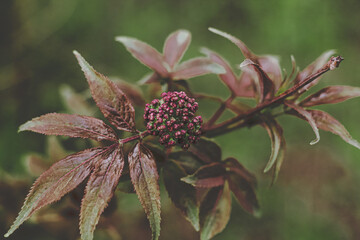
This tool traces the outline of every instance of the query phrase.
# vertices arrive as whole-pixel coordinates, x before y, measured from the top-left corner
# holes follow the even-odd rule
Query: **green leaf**
[[[9,230],[4,236],[7,237],[11,234],[26,220],[35,212],[44,206],[45,206],[60,199],[64,195],[72,190],[77,186],[90,174],[93,163],[105,152],[108,151],[108,148],[96,148],[92,149],[88,149],[81,152],[70,155],[51,166],[51,167],[38,178],[32,187],[17,218]]]
[[[111,81],[106,77],[94,70],[94,69],[78,52],[74,51],[74,55],[75,55],[86,77],[94,100],[101,111],[111,124],[120,130],[130,131],[135,132],[135,113],[134,109],[132,105],[123,92],[119,89],[117,85]]]
[[[160,194],[158,182],[159,176],[157,170],[156,164],[152,153],[140,143],[137,143],[133,149],[129,154],[128,158],[130,171],[130,175],[136,192],[141,203],[149,220],[152,231],[152,239],[158,239],[160,234],[160,226],[161,218],[160,214],[161,210],[160,205]]]
[[[169,160],[165,165],[163,169],[163,174],[164,182],[165,186],[170,198],[175,206],[178,208],[188,221],[192,224],[196,231],[199,231],[199,206],[196,195],[196,189],[188,184],[187,184],[180,180],[187,175],[184,169],[177,163],[173,160]]]
[[[231,208],[231,197],[229,188],[227,182],[224,186],[213,188],[208,192],[201,204],[200,213],[200,217],[201,229],[200,236],[201,240],[206,240],[210,239],[222,231],[226,226],[230,218]]]
[[[106,156],[102,156],[95,164],[95,168],[92,173],[87,184],[84,197],[82,201],[80,215],[80,232],[83,240],[93,240],[93,233],[102,213],[113,195],[124,166],[124,156],[122,148],[117,148]]]

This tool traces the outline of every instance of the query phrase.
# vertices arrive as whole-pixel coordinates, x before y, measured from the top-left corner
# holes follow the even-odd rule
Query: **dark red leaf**
[[[239,203],[246,211],[256,216],[259,215],[259,204],[256,195],[255,190],[256,180],[255,176],[242,166],[236,159],[232,158],[225,159],[226,167],[228,174],[228,178],[230,190],[232,191]]]
[[[122,172],[124,165],[124,156],[122,148],[116,148],[115,150],[103,156],[94,164],[95,168],[92,173],[87,184],[84,197],[82,201],[80,215],[80,232],[83,240],[93,240],[93,233],[103,211],[112,197]]]
[[[145,65],[147,66],[159,74],[163,77],[167,77],[170,70],[166,63],[165,62],[162,55],[155,49],[149,45],[145,43],[134,38],[127,37],[123,36],[115,37],[116,41],[121,42],[132,55],[135,58]]]
[[[257,62],[258,64],[261,68],[267,75],[270,80],[271,78],[272,83],[274,84],[275,92],[278,90],[281,84],[282,80],[282,73],[278,57],[273,55],[265,55],[261,56],[257,56]]]
[[[174,72],[171,73],[171,77],[173,80],[177,80],[193,78],[194,77],[212,73],[215,74],[223,74],[225,73],[225,69],[221,66],[219,64],[215,63],[210,59],[208,58],[201,57],[197,58],[194,58],[184,62],[179,65],[175,68]]]
[[[35,212],[44,206],[45,206],[60,199],[64,195],[72,190],[82,182],[90,173],[94,162],[96,162],[109,148],[96,148],[94,149],[88,149],[78,153],[70,155],[63,159],[53,165],[37,179],[31,189],[17,218],[8,232],[5,236],[6,238],[11,234],[26,220]]]
[[[200,158],[193,153],[189,151],[182,151],[178,152],[174,152],[170,154],[168,158],[174,160],[179,164],[183,167],[187,174],[192,174],[199,168],[203,165],[203,163]]]
[[[193,152],[194,154],[200,158],[203,162],[208,163],[217,162],[221,161],[222,153],[220,146],[215,142],[209,139],[203,137],[199,139],[199,141],[195,144],[191,145],[189,151]]]
[[[200,187],[207,188],[220,186],[224,184],[226,177],[226,171],[222,163],[212,163],[201,167],[193,174],[182,178],[181,180],[196,187]]]
[[[99,141],[104,140],[117,141],[116,135],[112,129],[108,126],[101,120],[92,117],[76,115],[55,113],[49,113],[33,119],[27,122],[19,127],[19,131],[31,131],[48,135],[62,135],[72,137],[90,138]]]
[[[169,160],[165,165],[163,169],[163,174],[164,182],[165,186],[170,198],[174,204],[181,212],[190,223],[192,224],[196,231],[199,231],[199,206],[196,195],[196,189],[188,184],[180,180],[187,175],[184,169],[175,161]]]
[[[290,102],[285,102],[285,105],[289,107],[295,111],[296,112],[295,116],[300,115],[302,119],[303,118],[309,123],[313,130],[315,134],[316,138],[312,141],[310,143],[312,146],[320,141],[320,136],[318,128],[315,121],[310,113],[306,110],[300,106],[294,103]]]
[[[159,176],[157,170],[156,164],[153,156],[151,152],[140,143],[137,143],[133,149],[129,154],[128,158],[131,178],[133,184],[136,192],[150,222],[150,226],[152,230],[153,234],[153,239],[158,239],[160,234],[160,223],[161,219],[160,214],[160,194],[158,182]]]
[[[248,171],[239,161],[234,158],[231,157],[224,160],[224,161],[226,169],[227,172],[235,174],[240,176],[246,180],[247,182],[251,182],[254,187],[256,186],[256,179],[255,175]]]
[[[97,105],[100,109],[104,115],[114,126],[120,130],[131,131],[135,131],[135,112],[133,107],[130,102],[122,91],[118,87],[118,86],[111,81],[106,77],[95,71],[78,52],[74,51],[74,53],[86,77],[89,84],[92,95]]]
[[[262,70],[260,66],[249,59],[245,59],[241,64],[240,67],[243,71],[248,73],[251,75],[257,94],[259,103],[263,102],[269,93],[271,99],[274,95],[274,92],[275,88],[273,83],[266,73]]]
[[[327,113],[319,110],[308,110],[311,114],[315,121],[317,125],[317,127],[323,130],[328,131],[340,136],[343,140],[357,148],[360,149],[360,143],[354,139],[352,138],[350,134],[340,122],[333,117]]]
[[[346,86],[330,86],[325,88],[324,88],[312,95],[303,100],[300,104],[301,106],[305,107],[309,107],[324,104],[329,104],[338,103],[352,98],[359,97],[360,95],[360,88],[356,87]]]
[[[231,197],[229,188],[227,183],[223,186],[210,189],[201,204],[200,211],[200,221],[201,229],[200,236],[201,240],[206,240],[210,239],[214,236],[222,231],[226,226],[230,218],[231,208]]]
[[[180,61],[188,47],[191,41],[191,35],[189,31],[185,30],[179,30],[169,35],[165,42],[163,52],[164,56],[164,60],[169,64],[170,68],[172,68]]]

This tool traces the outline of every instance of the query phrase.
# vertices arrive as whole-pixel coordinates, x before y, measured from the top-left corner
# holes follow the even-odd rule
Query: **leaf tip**
[[[313,140],[310,142],[310,145],[314,145],[318,143],[320,140],[320,138],[317,138]]]

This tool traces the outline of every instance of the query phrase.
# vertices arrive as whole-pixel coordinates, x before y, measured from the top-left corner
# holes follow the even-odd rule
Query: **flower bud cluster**
[[[150,104],[146,104],[145,108],[144,117],[146,128],[150,131],[152,135],[160,136],[159,142],[166,147],[169,147],[178,144],[185,150],[189,148],[191,143],[196,143],[200,137],[201,133],[201,125],[203,121],[201,116],[194,116],[198,108],[198,104],[194,99],[187,96],[185,92],[179,92],[175,91],[173,92],[165,92],[161,94],[161,99],[154,99]]]

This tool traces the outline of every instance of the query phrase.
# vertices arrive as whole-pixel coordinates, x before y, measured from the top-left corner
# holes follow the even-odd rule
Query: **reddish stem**
[[[146,131],[142,132],[141,131],[138,135],[134,135],[124,139],[120,139],[119,142],[120,145],[122,145],[128,142],[133,141],[139,139],[141,139],[151,134],[150,133],[147,129]]]
[[[339,56],[337,57],[333,57],[320,69],[314,74],[310,75],[301,82],[300,82],[294,86],[278,96],[268,101],[263,103],[243,114],[237,116],[222,123],[209,128],[208,129],[204,128],[205,133],[206,131],[206,136],[211,137],[219,135],[229,131],[228,130],[227,127],[238,122],[242,120],[246,120],[251,118],[265,109],[275,107],[280,104],[288,97],[292,95],[302,88],[310,83],[328,71],[337,68],[343,59],[343,58]],[[244,124],[240,122],[240,127]],[[239,126],[235,126],[233,127],[238,128]]]

